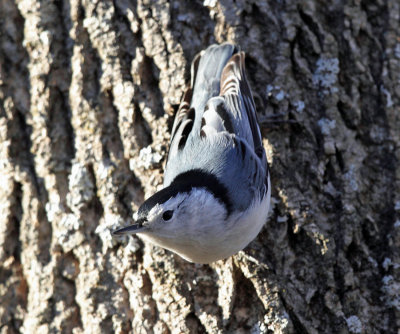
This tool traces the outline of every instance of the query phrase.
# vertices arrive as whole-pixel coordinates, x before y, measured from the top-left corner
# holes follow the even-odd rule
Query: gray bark
[[[138,0],[90,1],[0,0],[0,333],[316,333],[397,333],[400,327],[399,247],[400,243],[400,4],[398,0],[376,1],[228,1]],[[128,222],[135,208],[161,185],[171,125],[189,75],[189,65],[195,54],[214,42],[234,41],[247,53],[247,69],[255,97],[272,172],[273,198],[269,220],[256,240],[236,256],[210,265],[189,264],[171,253],[136,239],[112,240],[109,229]]]

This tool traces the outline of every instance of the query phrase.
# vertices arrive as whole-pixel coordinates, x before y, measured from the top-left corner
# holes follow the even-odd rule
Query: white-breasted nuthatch
[[[231,256],[245,247],[257,236],[267,219],[271,191],[268,165],[257,120],[255,105],[245,74],[244,54],[233,45],[225,43],[221,45],[212,45],[195,57],[191,69],[191,82],[184,95],[173,125],[170,148],[164,174],[164,188],[146,200],[134,216],[135,224],[114,231],[113,235],[138,234],[144,239],[178,254],[188,261],[199,263],[208,263]]]

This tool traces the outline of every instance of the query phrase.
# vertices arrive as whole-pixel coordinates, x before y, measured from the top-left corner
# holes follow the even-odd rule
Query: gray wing
[[[194,60],[192,67],[192,82],[184,97],[175,120],[169,156],[165,172],[164,186],[169,185],[176,176],[191,169],[201,169],[215,174],[227,188],[237,207],[244,209],[250,204],[255,192],[266,193],[267,188],[268,168],[260,131],[258,125],[255,107],[251,92],[245,76],[244,59],[244,52],[235,53],[236,48],[227,44],[208,49]],[[218,80],[217,91],[215,81],[217,75]],[[211,77],[206,74],[213,73]]]
[[[188,136],[192,130],[195,118],[195,113],[194,108],[191,108],[190,105],[192,98],[193,87],[195,80],[199,63],[201,57],[201,53],[198,53],[192,63],[191,68],[191,81],[189,86],[185,91],[177,113],[175,117],[173,126],[171,134],[171,139],[169,152],[167,161],[168,159],[169,161],[171,157],[176,155],[179,149],[183,146],[186,141]]]
[[[249,144],[253,149],[256,155],[266,164],[266,158],[265,151],[262,144],[262,137],[258,123],[255,105],[251,91],[246,77],[245,68],[245,56],[244,52],[239,52],[232,56],[223,70],[221,78],[221,89],[220,96],[224,99],[219,107],[220,111],[217,110],[218,114],[225,124],[231,124],[232,131]]]
[[[222,72],[226,64],[232,55],[236,50],[235,46],[227,43],[220,45],[212,45],[205,50],[197,54],[191,65],[191,81],[189,87],[186,89],[175,119],[171,135],[171,140],[168,161],[178,154],[180,150],[184,147],[188,139],[192,134],[200,132],[201,121],[205,106],[212,97],[219,95],[220,89],[220,80]]]
[[[231,57],[224,68],[221,75],[220,93],[218,97],[214,97],[209,100],[202,116],[200,135],[204,138],[212,134],[224,131],[235,135],[237,140],[240,142],[244,141],[253,151],[262,164],[266,169],[266,173],[268,173],[268,168],[265,151],[262,144],[262,137],[258,123],[255,105],[251,91],[246,77],[245,68],[245,56],[244,52],[238,52]]]

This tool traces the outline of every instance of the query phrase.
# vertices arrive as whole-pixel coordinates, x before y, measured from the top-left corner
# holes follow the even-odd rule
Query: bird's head
[[[219,243],[224,234],[224,221],[227,215],[227,209],[222,201],[215,197],[213,193],[204,188],[194,188],[180,189],[172,185],[156,193],[145,201],[134,216],[135,223],[131,225],[117,230],[112,233],[115,235],[134,234],[138,234],[142,237],[164,248],[168,249],[177,253],[186,259],[193,262],[202,262],[203,255]]]

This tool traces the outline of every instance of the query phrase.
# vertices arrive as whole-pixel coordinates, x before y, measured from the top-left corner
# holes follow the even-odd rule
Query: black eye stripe
[[[172,218],[173,214],[173,211],[172,210],[168,210],[164,212],[162,216],[162,217],[164,221],[168,221]]]

